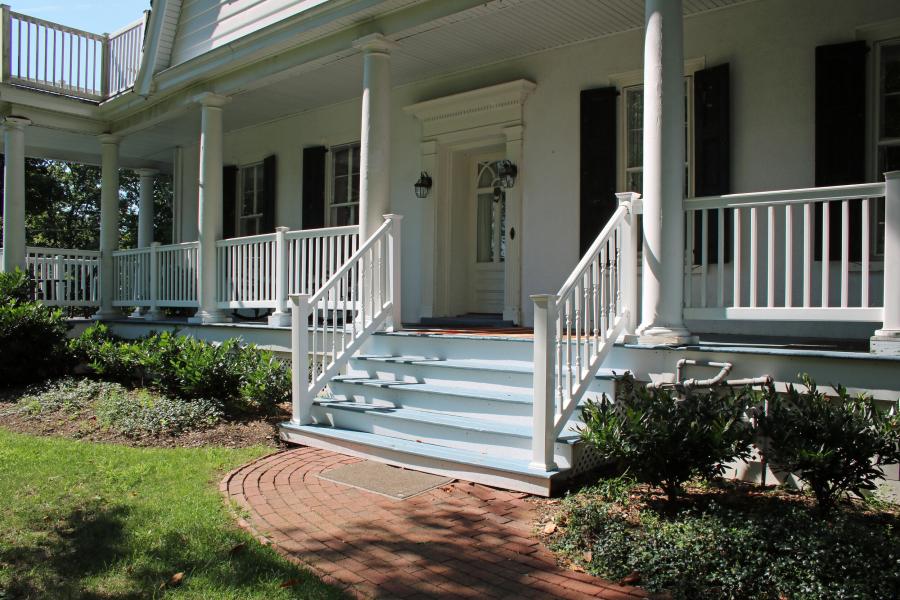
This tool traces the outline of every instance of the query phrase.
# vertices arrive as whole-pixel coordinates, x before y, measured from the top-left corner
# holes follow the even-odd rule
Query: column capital
[[[97,138],[102,145],[105,145],[109,144],[113,145],[117,145],[121,142],[121,137],[113,134],[108,133],[104,133],[97,136]]]
[[[193,98],[193,102],[197,103],[204,107],[221,108],[223,107],[231,101],[230,97],[210,92],[203,92]]]
[[[353,47],[367,54],[384,54],[389,55],[395,49],[399,47],[399,44],[387,38],[382,33],[374,33],[358,39],[353,42]]]
[[[14,116],[8,116],[3,119],[3,124],[4,128],[10,129],[21,130],[33,123],[29,118]]]
[[[159,169],[150,168],[138,168],[133,171],[140,177],[153,177],[160,173]]]

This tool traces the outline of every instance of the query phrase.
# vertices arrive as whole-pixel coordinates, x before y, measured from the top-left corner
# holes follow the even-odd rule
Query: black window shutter
[[[302,213],[302,229],[310,229],[321,228],[325,226],[325,164],[327,148],[322,146],[304,148],[303,153]]]
[[[274,232],[276,225],[276,186],[277,182],[276,163],[276,156],[272,155],[265,158],[263,162],[262,218],[261,229],[262,233]]]
[[[829,186],[862,183],[866,180],[865,162],[866,58],[868,48],[864,40],[817,47],[815,57],[815,186]],[[829,260],[840,260],[842,240],[842,214],[840,202],[831,202],[829,206]],[[850,208],[850,260],[861,260],[861,201],[852,201]],[[822,259],[821,237],[822,221],[822,204],[816,204],[815,256],[818,261]]]
[[[223,169],[223,239],[235,237],[236,212],[237,188],[237,182],[238,168],[235,166],[225,166]]]
[[[730,65],[726,63],[695,72],[693,80],[694,90],[694,159],[695,193],[696,197],[723,195],[731,192],[731,136]],[[707,257],[709,264],[717,263],[718,259],[718,210],[709,210],[708,216]],[[695,216],[694,264],[702,263],[702,212],[696,211]],[[726,211],[724,247],[727,261],[731,242],[731,211]]]
[[[618,93],[614,87],[581,90],[580,108],[580,256],[585,253],[617,208],[616,191],[617,156],[616,145],[616,100]]]

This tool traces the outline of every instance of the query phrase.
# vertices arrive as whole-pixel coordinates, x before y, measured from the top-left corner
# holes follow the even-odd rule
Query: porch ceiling
[[[392,58],[392,79],[395,86],[409,84],[643,27],[644,0],[492,0],[473,8],[413,26],[389,37],[400,43]],[[362,83],[362,59],[357,50],[349,48],[307,64],[294,66],[259,86],[248,85],[236,93],[224,112],[227,132],[359,97]],[[123,139],[122,155],[128,162],[169,163],[174,146],[195,144],[199,136],[199,108],[180,109]],[[689,16],[755,0],[684,0],[684,14]],[[80,146],[100,147],[91,137],[85,136]]]

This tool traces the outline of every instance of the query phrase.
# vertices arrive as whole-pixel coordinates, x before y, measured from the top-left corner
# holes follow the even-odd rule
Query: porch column
[[[98,137],[101,145],[101,191],[100,226],[100,308],[93,316],[94,319],[108,319],[120,316],[112,305],[114,293],[113,252],[117,249],[119,238],[119,167],[118,163],[120,137],[108,134],[104,134]]]
[[[645,10],[643,174],[644,217],[642,323],[637,331],[642,343],[679,344],[689,341],[690,335],[683,325],[684,221],[683,203],[685,150],[684,119],[683,17],[681,0],[646,0]]]
[[[205,93],[198,97],[198,101],[201,105],[201,123],[198,228],[199,249],[198,274],[198,312],[188,321],[194,323],[209,323],[224,322],[229,320],[223,311],[218,308],[216,294],[216,242],[222,238],[223,228],[223,129],[222,108],[230,99],[211,93]]]
[[[32,123],[26,118],[9,116],[5,118],[3,125],[5,159],[3,215],[3,235],[2,242],[3,252],[2,271],[13,272],[16,268],[25,269],[26,245],[25,214],[25,170],[24,163],[25,155],[24,128]]]
[[[383,215],[390,213],[390,185],[391,93],[390,52],[397,45],[380,34],[371,34],[354,42],[354,46],[362,50],[364,65],[362,107],[360,165],[360,242],[368,239],[383,223]]]
[[[154,187],[155,177],[159,172],[154,169],[137,169],[136,172],[139,176],[140,182],[139,210],[138,215],[138,232],[137,247],[142,248],[149,247],[154,241],[154,222],[155,218],[154,209]]]
[[[885,204],[885,237],[884,246],[883,325],[870,340],[870,351],[880,354],[900,355],[900,171],[893,171],[885,174],[886,185]]]

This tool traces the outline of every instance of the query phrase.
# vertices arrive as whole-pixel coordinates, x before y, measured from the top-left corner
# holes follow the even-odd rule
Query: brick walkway
[[[401,502],[318,478],[316,474],[360,459],[305,447],[263,457],[227,475],[220,486],[224,494],[248,510],[250,517],[240,525],[273,543],[282,553],[313,569],[327,582],[347,590],[352,595],[363,598],[596,598],[626,600],[644,597],[638,588],[621,587],[597,578],[557,567],[552,554],[530,535],[536,512],[524,495],[466,483],[454,483]]]

